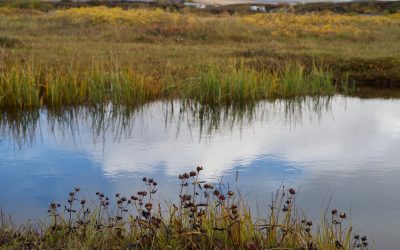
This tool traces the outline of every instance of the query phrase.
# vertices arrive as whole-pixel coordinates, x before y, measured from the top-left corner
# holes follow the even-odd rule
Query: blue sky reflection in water
[[[88,199],[96,191],[102,191],[110,195],[117,192],[129,195],[141,188],[141,176],[152,176],[159,182],[161,199],[173,199],[178,186],[176,175],[202,164],[205,168],[203,178],[228,181],[231,189],[239,188],[242,195],[250,202],[265,210],[273,191],[283,182],[287,186],[301,188],[297,204],[311,217],[317,220],[332,194],[332,203],[338,208],[351,212],[354,227],[374,236],[378,249],[393,249],[397,246],[400,229],[400,182],[400,99],[370,99],[348,98],[338,96],[328,101],[316,103],[310,100],[303,104],[261,103],[250,111],[216,110],[204,113],[203,119],[187,110],[180,112],[180,103],[175,102],[173,110],[170,104],[159,102],[146,105],[131,115],[121,116],[108,111],[102,116],[83,109],[64,112],[60,116],[42,109],[31,121],[24,137],[2,119],[0,133],[0,208],[12,214],[17,221],[29,218],[44,218],[50,200],[65,201],[69,191],[76,185],[81,187]],[[237,172],[239,177],[236,183]]]

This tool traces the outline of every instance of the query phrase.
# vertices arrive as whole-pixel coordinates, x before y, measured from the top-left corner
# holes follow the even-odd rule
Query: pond
[[[354,229],[371,236],[378,249],[396,249],[400,229],[400,99],[363,98],[338,96],[330,98],[309,98],[298,100],[265,101],[249,106],[215,108],[188,103],[162,101],[150,103],[135,109],[109,106],[87,108],[83,107],[67,108],[56,110],[45,109],[26,111],[2,111],[0,122],[0,209],[12,215],[13,220],[20,223],[28,218],[38,219],[44,218],[50,201],[66,201],[68,192],[76,186],[81,187],[84,196],[94,198],[96,190],[110,195],[117,193],[129,195],[141,189],[143,176],[154,177],[160,185],[158,194],[161,200],[174,200],[179,186],[178,174],[194,169],[198,164],[204,167],[203,179],[227,183],[230,189],[239,190],[242,197],[252,204],[256,204],[261,214],[266,212],[273,192],[282,184],[299,190],[297,205],[311,218],[318,221],[324,209],[338,208],[351,214]]]

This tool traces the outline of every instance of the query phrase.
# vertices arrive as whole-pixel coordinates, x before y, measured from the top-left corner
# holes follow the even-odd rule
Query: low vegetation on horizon
[[[286,189],[282,186],[272,198],[271,205],[258,207],[267,213],[266,217],[252,214],[252,209],[243,200],[238,192],[226,189],[222,183],[216,184],[208,182],[199,177],[203,168],[199,166],[196,170],[179,175],[179,188],[177,192],[177,202],[162,203],[157,200],[158,184],[154,179],[143,177],[144,189],[127,196],[117,194],[112,198],[98,191],[92,199],[87,200],[78,187],[71,191],[65,204],[51,202],[48,211],[50,221],[37,224],[30,223],[17,227],[7,220],[1,211],[0,246],[9,249],[168,249],[306,249],[313,250],[322,249],[327,250],[332,249],[368,249],[368,238],[353,231],[347,214],[336,209],[324,213],[319,224],[308,219],[295,205],[297,194],[293,188]]]

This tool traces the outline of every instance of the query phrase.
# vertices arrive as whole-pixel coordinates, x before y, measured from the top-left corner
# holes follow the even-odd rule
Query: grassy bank
[[[295,206],[297,194],[293,188],[287,189],[283,187],[272,197],[271,205],[258,208],[267,211],[267,217],[252,214],[251,209],[242,199],[239,192],[224,189],[222,184],[215,185],[202,180],[200,176],[203,168],[198,166],[196,170],[179,175],[179,187],[177,193],[177,202],[161,203],[155,199],[157,192],[157,182],[150,178],[143,178],[144,189],[126,197],[117,193],[113,199],[98,191],[91,199],[86,199],[78,187],[70,192],[67,202],[63,205],[52,201],[48,209],[49,221],[37,224],[27,224],[23,226],[16,226],[8,222],[2,211],[0,231],[1,247],[9,249],[33,248],[44,249],[150,249],[365,249],[368,245],[367,239],[353,232],[346,214],[335,209],[324,213],[319,224],[307,219]]]
[[[399,14],[368,16],[348,14],[319,13],[297,14],[292,13],[242,14],[238,15],[198,13],[183,10],[178,12],[147,8],[124,10],[119,8],[93,7],[64,9],[47,12],[29,9],[0,8],[0,102],[2,106],[27,106],[93,103],[111,100],[130,104],[158,98],[182,97],[214,103],[305,95],[331,94],[334,86],[347,82],[351,84],[391,87],[400,86],[400,50],[398,44],[400,33],[400,21]]]
[[[227,65],[223,65],[211,63],[193,68],[190,76],[179,78],[169,68],[160,74],[149,74],[143,71],[121,67],[116,64],[94,64],[90,66],[76,65],[54,67],[50,68],[31,64],[17,64],[4,69],[0,77],[0,106],[7,107],[31,107],[72,105],[76,104],[83,105],[103,104],[108,102],[125,105],[135,105],[158,99],[172,99],[193,100],[203,104],[213,104],[217,105],[235,103],[243,103],[255,102],[263,99],[284,98],[311,95],[333,95],[336,91],[331,74],[316,67],[309,71],[297,64],[287,65],[282,70],[274,71],[256,70],[241,63],[234,63]],[[345,82],[341,87],[346,87]]]

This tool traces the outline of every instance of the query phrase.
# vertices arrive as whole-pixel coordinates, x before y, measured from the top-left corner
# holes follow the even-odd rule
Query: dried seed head
[[[197,172],[199,172],[204,169],[203,168],[202,166],[198,166],[197,168]]]
[[[291,195],[295,195],[296,192],[295,191],[293,188],[291,188],[288,190]]]
[[[258,250],[259,248],[259,247],[256,243],[250,242],[249,241],[246,245],[247,248],[251,250]]]
[[[346,213],[343,212],[339,214],[339,217],[343,219],[345,219],[347,217]]]
[[[217,190],[213,190],[215,191],[213,192],[215,196],[219,196],[220,194],[221,193]]]
[[[180,196],[182,201],[189,201],[191,199],[191,195],[187,195],[185,194],[182,196]]]
[[[338,212],[338,210],[336,209],[334,209],[331,211],[332,215],[336,215]]]
[[[232,191],[228,191],[227,193],[229,197],[232,197],[234,194],[234,192]]]
[[[145,191],[140,191],[136,193],[140,196],[146,196],[147,194],[147,192]]]
[[[53,210],[54,209],[58,206],[57,205],[55,202],[51,202],[50,206]]]
[[[151,210],[153,205],[151,204],[153,203],[146,203],[145,207],[147,210]]]
[[[80,188],[79,187],[75,187],[75,192],[79,192],[80,190]]]
[[[193,177],[197,175],[198,174],[194,171],[191,171],[190,173],[190,177]]]

